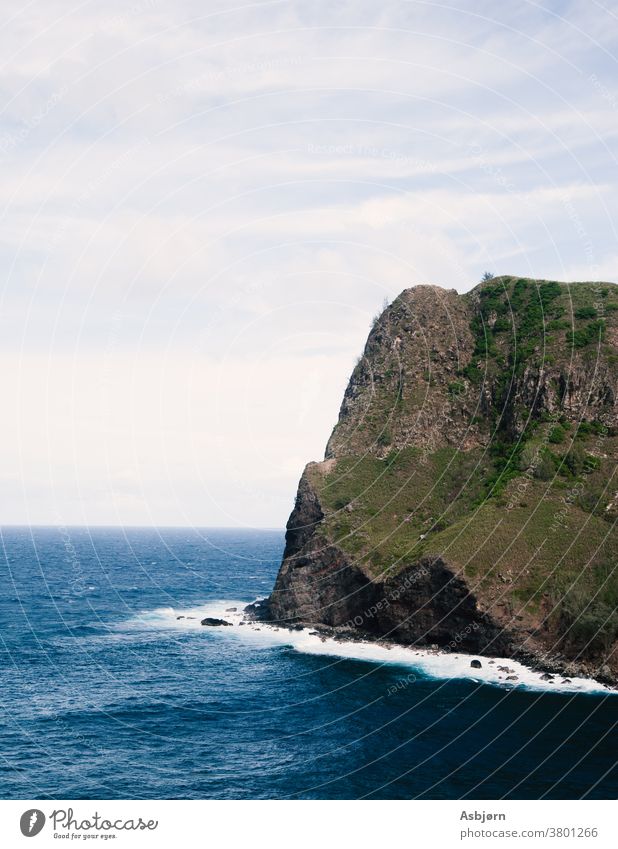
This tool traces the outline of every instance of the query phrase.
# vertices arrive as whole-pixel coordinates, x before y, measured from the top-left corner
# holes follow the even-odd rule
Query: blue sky
[[[485,270],[562,280],[617,279],[618,3],[600,3],[276,2],[247,4],[146,0],[78,4],[41,0],[9,9],[0,30],[2,64],[0,125],[2,298],[0,352],[5,377],[0,466],[0,514],[6,522],[281,526],[287,517],[303,463],[321,456],[351,369],[381,302],[414,283],[435,283],[466,292]]]

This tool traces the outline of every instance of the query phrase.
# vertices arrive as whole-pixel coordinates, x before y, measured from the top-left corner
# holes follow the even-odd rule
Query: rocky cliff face
[[[280,622],[321,624],[408,644],[433,644],[477,653],[545,657],[545,661],[614,680],[618,674],[618,548],[615,531],[618,497],[615,475],[618,456],[618,288],[610,284],[569,284],[500,277],[464,295],[429,285],[405,290],[373,324],[363,355],[352,374],[324,460],[306,467],[287,528],[284,558],[269,604],[270,616]]]
[[[326,458],[363,452],[369,443],[370,450],[383,453],[395,446],[416,445],[433,450],[444,443],[469,447],[480,442],[478,426],[472,422],[473,408],[462,415],[466,406],[462,401],[456,411],[448,387],[462,369],[470,363],[475,348],[466,302],[453,290],[444,290],[434,286],[419,286],[403,292],[375,323],[370,333],[363,355],[353,373],[345,393],[338,422],[326,447]]]

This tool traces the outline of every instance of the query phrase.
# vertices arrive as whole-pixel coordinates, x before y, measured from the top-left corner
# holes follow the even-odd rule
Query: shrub
[[[511,327],[511,323],[509,318],[505,317],[500,317],[496,319],[493,328],[494,333],[508,331]]]
[[[543,307],[547,307],[554,299],[560,296],[562,292],[562,288],[558,282],[550,282],[542,283],[539,287],[539,296]]]
[[[601,466],[601,459],[591,454],[586,454],[584,461],[584,465],[583,469],[585,473],[589,473],[598,470]]]
[[[392,441],[392,436],[390,431],[388,428],[384,428],[377,438],[377,444],[382,447],[385,447],[390,445]]]
[[[584,469],[585,461],[587,456],[582,448],[579,444],[575,444],[564,457],[564,462],[563,469],[566,469],[571,475],[576,476],[580,474]]]
[[[555,476],[556,470],[556,464],[551,452],[543,452],[537,464],[534,469],[534,477],[541,480],[546,481],[550,480]]]
[[[569,344],[576,348],[582,348],[593,342],[597,342],[604,339],[605,333],[605,322],[602,320],[596,320],[589,323],[582,328],[566,334],[566,339]]]
[[[596,318],[597,314],[596,310],[590,306],[585,306],[580,308],[575,311],[575,317],[578,319],[591,319]]]
[[[552,428],[549,434],[549,441],[553,444],[559,444],[563,443],[566,435],[565,428],[561,425],[557,425],[553,428]]]
[[[608,429],[601,421],[593,421],[591,422],[583,421],[578,424],[577,437],[585,437],[591,434],[599,435],[601,434],[605,435],[608,433]]]

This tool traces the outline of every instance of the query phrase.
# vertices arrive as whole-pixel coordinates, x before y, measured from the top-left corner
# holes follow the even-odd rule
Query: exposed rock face
[[[310,463],[307,467],[300,480],[294,508],[287,525],[286,532],[286,545],[284,553],[284,560],[294,555],[302,549],[304,545],[310,541],[315,533],[316,527],[324,517],[317,494],[311,485],[309,478],[309,472],[312,466],[317,468],[318,464]],[[327,463],[319,464],[322,469],[326,469]]]
[[[326,448],[326,458],[362,452],[367,444],[363,425],[368,423],[376,401],[385,403],[385,415],[376,422],[375,439],[377,443],[373,450],[384,453],[386,447],[416,445],[433,450],[443,444],[456,444],[462,447],[470,447],[482,440],[475,425],[466,424],[466,416],[454,414],[447,384],[455,380],[458,370],[470,364],[474,347],[467,304],[455,290],[445,290],[435,286],[419,286],[404,291],[382,315],[371,330],[363,356],[354,370],[345,393],[338,422]],[[407,404],[409,415],[401,415],[402,402]]]
[[[270,617],[282,623],[320,624],[407,644],[428,644],[477,654],[528,657],[543,654],[551,666],[572,660],[571,669],[590,671],[612,681],[618,676],[618,618],[612,598],[618,599],[618,579],[609,574],[618,552],[610,521],[615,521],[616,486],[611,486],[618,459],[618,296],[612,284],[559,284],[501,278],[464,295],[427,285],[404,291],[373,325],[363,354],[350,379],[324,461],[306,466],[287,528],[284,558],[268,607]],[[594,545],[599,553],[595,562],[585,552]],[[585,527],[589,546],[582,543],[581,527]]]

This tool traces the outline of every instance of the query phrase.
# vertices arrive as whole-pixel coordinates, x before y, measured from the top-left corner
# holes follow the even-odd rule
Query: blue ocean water
[[[468,679],[436,680],[399,665],[303,653],[281,638],[275,643],[258,635],[246,640],[239,629],[188,627],[186,617],[216,602],[251,601],[270,592],[284,546],[282,532],[166,529],[7,529],[2,529],[0,568],[0,797],[5,798],[581,798],[615,798],[618,794],[618,697],[500,689]]]

